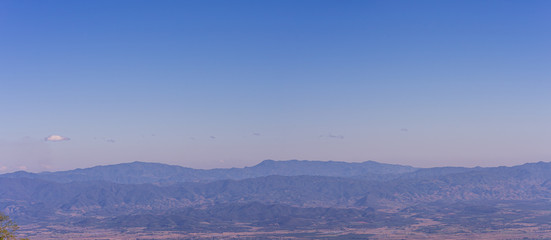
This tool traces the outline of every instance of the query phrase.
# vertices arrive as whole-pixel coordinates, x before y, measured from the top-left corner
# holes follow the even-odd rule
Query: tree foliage
[[[0,214],[0,240],[13,240],[20,239],[15,236],[14,232],[18,230],[19,229],[18,225],[11,220],[8,216],[1,213]]]

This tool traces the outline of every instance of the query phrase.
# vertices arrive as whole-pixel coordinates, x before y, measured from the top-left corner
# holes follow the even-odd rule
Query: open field
[[[479,232],[470,232],[466,229],[455,228],[451,227],[436,233],[426,233],[418,231],[421,226],[433,226],[421,224],[405,228],[348,229],[334,230],[325,230],[273,231],[235,232],[207,233],[189,233],[174,231],[148,231],[143,228],[132,228],[120,230],[55,226],[43,227],[39,227],[30,225],[22,226],[20,233],[35,239],[43,239],[47,240],[60,239],[82,239],[86,240],[111,239],[122,240],[139,239],[143,240],[148,239],[259,239],[375,239],[491,239],[551,239],[551,228],[546,229],[539,227],[528,226],[503,230]]]

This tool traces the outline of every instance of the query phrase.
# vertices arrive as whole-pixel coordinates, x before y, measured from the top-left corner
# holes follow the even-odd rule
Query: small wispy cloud
[[[66,141],[70,140],[70,138],[58,135],[51,135],[47,137],[46,136],[45,141],[57,142],[62,141]]]
[[[254,136],[259,136],[262,134],[255,132],[251,134]]]
[[[401,128],[400,131],[404,132],[408,132],[410,130],[407,128]]]
[[[340,140],[344,139],[344,136],[342,135],[336,135],[329,133],[331,134],[324,135],[320,135],[320,138],[326,137],[327,138],[340,139]]]
[[[102,138],[94,137],[94,140],[99,141],[97,140],[102,141],[110,143],[116,143],[116,140],[111,138],[101,137]]]
[[[210,136],[210,139],[216,139],[216,137],[214,136]]]

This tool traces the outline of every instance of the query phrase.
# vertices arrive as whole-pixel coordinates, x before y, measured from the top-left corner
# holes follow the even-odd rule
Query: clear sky
[[[198,168],[251,166],[265,159],[285,160],[292,159],[327,160],[356,162],[370,160],[423,167],[442,166],[499,166],[551,160],[551,1],[249,1],[40,1],[2,0],[0,7],[0,172],[58,170],[134,161],[160,162]]]

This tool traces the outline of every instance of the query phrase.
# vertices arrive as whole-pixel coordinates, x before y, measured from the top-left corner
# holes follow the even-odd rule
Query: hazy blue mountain
[[[534,163],[511,167],[507,167],[443,170],[439,168],[435,169],[436,174],[425,174],[429,169],[424,169],[421,177],[399,178],[386,181],[373,181],[362,179],[325,176],[281,176],[275,175],[237,180],[230,179],[207,182],[189,182],[166,185],[142,184],[123,184],[105,181],[84,181],[86,178],[71,182],[58,182],[14,176],[0,178],[0,209],[19,216],[40,217],[54,212],[75,215],[84,214],[115,215],[126,214],[148,210],[167,210],[176,208],[210,206],[219,204],[257,202],[268,204],[284,204],[300,207],[337,207],[341,208],[358,207],[386,208],[407,206],[419,203],[437,201],[504,200],[534,200],[551,198],[551,163]],[[110,176],[115,173],[119,174],[115,180],[130,179],[125,173],[129,166],[146,166],[150,163],[134,163],[127,165],[118,165],[63,172],[64,176],[68,173],[75,174],[81,171],[92,171],[95,175],[89,174],[85,176]],[[276,162],[267,162],[254,167],[264,168],[266,164],[281,164]],[[160,165],[155,169],[159,174],[166,165]],[[135,170],[130,172],[133,178],[138,178]],[[297,165],[308,164],[303,162],[290,162]],[[176,173],[179,169],[165,168]],[[151,175],[145,175],[151,179],[158,179]]]
[[[189,182],[210,181],[228,179],[243,179],[273,175],[290,176],[308,175],[313,176],[327,176],[360,178],[374,180],[385,180],[397,177],[401,174],[416,171],[414,167],[379,163],[371,161],[360,163],[309,161],[300,161],[296,160],[285,161],[266,160],[253,167],[205,170],[188,168],[179,166],[156,163],[136,162],[94,167],[90,168],[56,172],[30,173],[22,171],[0,175],[0,177],[22,177],[40,179],[58,182],[85,181],[105,181],[128,184],[151,183],[168,184],[182,182]]]
[[[292,229],[293,223],[297,226],[320,226],[327,227],[334,223],[362,222],[364,227],[377,222],[394,221],[401,224],[412,224],[411,216],[446,221],[466,227],[494,226],[498,223],[504,225],[510,220],[541,223],[550,218],[537,212],[551,207],[551,163],[532,163],[511,167],[471,168],[438,168],[418,169],[370,162],[351,164],[337,162],[281,161],[265,161],[260,164],[249,168],[198,170],[160,164],[138,162],[60,172],[35,174],[20,172],[3,175],[0,179],[0,211],[8,214],[21,223],[57,223],[78,225],[144,227],[155,229],[210,229],[214,231],[244,227],[233,223],[230,219],[242,219],[250,227]],[[393,178],[375,180],[359,177],[379,170],[381,174],[393,174]],[[441,217],[444,212],[462,217],[457,221],[450,217]],[[398,211],[393,219],[387,214],[388,210]],[[178,177],[186,175],[188,179],[184,181]],[[265,222],[259,221],[264,217],[271,219]],[[525,218],[527,214],[535,218]],[[429,228],[422,231],[433,231]]]

